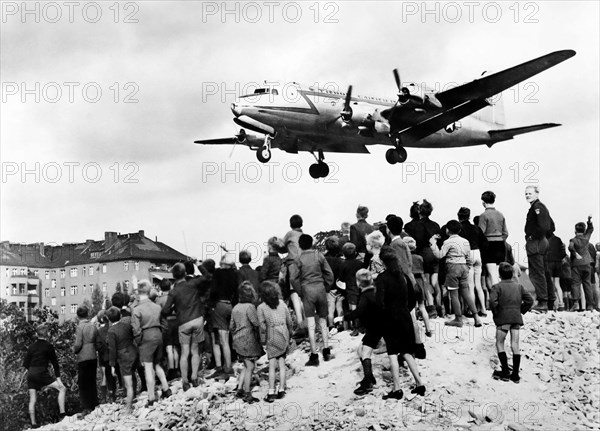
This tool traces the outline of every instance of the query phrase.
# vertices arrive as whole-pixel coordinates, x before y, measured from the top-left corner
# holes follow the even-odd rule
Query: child
[[[423,259],[420,255],[416,254],[416,241],[411,237],[408,236],[403,238],[403,240],[409,248],[412,258],[412,272],[416,280],[415,293],[418,307],[424,322],[426,336],[431,338],[432,334],[430,327],[429,315],[424,303],[426,295],[423,274],[424,274],[423,263]]]
[[[519,330],[523,323],[522,315],[532,308],[533,298],[522,285],[513,280],[513,268],[508,262],[504,262],[499,265],[499,274],[501,281],[492,287],[490,294],[490,307],[493,313],[493,319],[496,326],[496,346],[502,369],[493,372],[493,379],[506,381],[511,380],[516,383],[520,382],[519,371],[520,364],[519,335]],[[504,346],[506,335],[510,329],[511,347],[513,354],[513,369],[511,375],[508,365],[507,357]]]
[[[469,266],[471,266],[470,253],[470,246],[468,241],[458,235],[461,229],[461,224],[455,220],[450,220],[446,225],[446,231],[449,237],[443,243],[441,251],[438,247],[436,241],[440,236],[439,234],[433,235],[430,239],[430,244],[433,254],[439,259],[446,258],[446,269],[445,284],[450,294],[452,306],[455,315],[455,319],[446,321],[445,325],[463,327],[461,306],[459,298],[459,292],[467,304],[469,309],[473,315],[475,322],[475,327],[481,327],[482,324],[477,311],[474,300],[474,296],[470,294],[468,278],[469,276]]]
[[[59,416],[61,420],[66,416],[65,409],[65,402],[66,388],[61,381],[58,361],[55,350],[52,344],[47,341],[48,337],[48,327],[42,323],[36,330],[37,339],[29,348],[24,359],[23,366],[28,369],[27,380],[30,398],[29,407],[29,411],[32,428],[39,428],[35,418],[35,408],[37,395],[37,391],[46,387],[56,389],[58,392]],[[54,370],[55,378],[51,377],[48,371],[48,363],[52,363]]]
[[[134,344],[133,330],[131,324],[131,317],[127,316],[121,319],[121,312],[118,307],[112,306],[105,312],[111,325],[108,331],[108,341],[109,361],[113,376],[116,376],[115,368],[118,363],[126,391],[126,401],[127,413],[133,413],[132,405],[134,388],[133,387],[132,372],[137,359],[137,350]]]
[[[568,247],[571,256],[572,286],[572,298],[575,304],[581,300],[581,309],[585,308],[583,299],[585,299],[585,306],[587,310],[593,310],[595,305],[594,303],[593,292],[591,281],[591,258],[589,250],[589,240],[594,229],[591,220],[591,216],[588,216],[587,222],[587,226],[582,222],[575,224],[575,237],[571,239]],[[581,297],[581,293],[582,287],[584,292],[584,298]]]
[[[248,281],[244,281],[238,288],[238,303],[233,309],[230,324],[230,329],[233,339],[233,348],[243,362],[244,367],[239,376],[236,396],[249,403],[253,403],[260,400],[252,396],[251,389],[251,385],[252,375],[256,360],[263,354],[258,337],[258,328],[259,324],[257,311],[254,305],[256,294],[252,283]]]
[[[353,243],[347,242],[342,246],[342,251],[345,258],[342,264],[339,280],[343,283],[345,283],[345,297],[350,311],[356,310],[359,300],[359,287],[357,286],[356,275],[357,271],[362,268],[363,262],[357,258],[356,247]],[[354,318],[353,323],[354,330],[351,335],[356,337],[359,333],[358,328],[358,320]],[[343,320],[348,321],[348,319]]]
[[[286,384],[286,375],[285,360],[291,338],[292,324],[290,313],[284,302],[280,300],[281,293],[278,285],[272,282],[266,281],[260,284],[262,301],[257,310],[260,332],[260,339],[262,344],[266,346],[266,350],[269,361],[269,390],[267,395],[264,400],[271,403],[276,399],[280,399],[285,396]],[[275,393],[275,376],[277,364],[279,366],[280,380],[279,392]]]
[[[360,289],[360,293],[358,305],[353,311],[335,319],[336,321],[349,320],[360,318],[364,325],[366,332],[358,349],[358,353],[364,370],[364,378],[359,382],[359,386],[353,393],[360,396],[372,392],[376,380],[373,374],[371,359],[372,352],[377,346],[383,335],[383,330],[382,311],[376,301],[375,289],[372,276],[369,270],[365,269],[359,269],[355,275],[356,283]]]

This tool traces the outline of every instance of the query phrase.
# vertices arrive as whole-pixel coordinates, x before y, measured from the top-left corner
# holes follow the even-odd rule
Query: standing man
[[[585,297],[586,310],[594,310],[595,307],[593,291],[591,281],[591,276],[592,268],[590,264],[592,263],[589,247],[589,240],[594,229],[591,220],[591,215],[587,220],[587,226],[582,222],[575,224],[575,237],[570,240],[568,248],[572,257],[571,262],[571,266],[573,282],[572,287],[572,295],[574,302],[573,307],[571,311],[575,311],[579,306],[577,302],[581,299],[581,292],[582,286]]]
[[[163,340],[161,326],[161,306],[150,300],[148,296],[152,287],[148,280],[142,280],[138,282],[139,302],[133,310],[131,322],[134,337],[138,346],[140,361],[144,367],[148,391],[148,406],[152,405],[156,402],[155,385],[155,380],[157,376],[162,388],[161,398],[168,398],[171,394],[164,371],[160,364],[162,358],[163,348]]]
[[[525,227],[526,249],[527,254],[530,279],[535,288],[537,304],[532,309],[536,311],[546,312],[549,308],[553,309],[555,298],[555,293],[553,289],[548,292],[545,271],[544,260],[548,247],[548,243],[547,236],[555,230],[554,223],[546,206],[539,201],[539,190],[538,186],[526,186],[525,193],[525,199],[531,205],[527,214]]]
[[[316,315],[319,320],[319,325],[323,341],[323,358],[326,362],[332,357],[328,343],[328,328],[327,323],[328,307],[326,286],[332,286],[334,279],[334,275],[325,257],[319,251],[312,249],[313,239],[310,235],[302,234],[298,241],[301,253],[290,267],[290,282],[296,291],[300,293],[302,300],[307,321],[311,354],[306,366],[319,366],[319,359],[316,348],[315,323]]]
[[[162,316],[168,316],[174,308],[177,320],[179,340],[181,347],[180,366],[183,390],[187,390],[191,387],[188,378],[188,358],[191,350],[192,358],[191,362],[192,368],[191,377],[195,386],[199,384],[198,371],[200,363],[199,344],[205,340],[204,327],[204,312],[205,305],[202,298],[210,286],[209,280],[203,276],[192,278],[186,281],[186,269],[183,263],[176,263],[171,270],[174,280],[174,288],[168,293],[167,300],[162,309]]]

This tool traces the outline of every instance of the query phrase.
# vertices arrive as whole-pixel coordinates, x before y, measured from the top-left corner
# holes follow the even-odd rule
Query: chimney
[[[38,242],[39,250],[39,254],[43,257],[45,257],[45,253],[44,244],[45,243],[41,242],[39,244]]]
[[[139,230],[139,232],[138,233],[141,238],[142,238],[146,235],[145,234],[144,230]]]
[[[117,233],[115,232],[105,232],[105,242],[104,247],[105,251],[109,249],[116,242],[117,238]]]

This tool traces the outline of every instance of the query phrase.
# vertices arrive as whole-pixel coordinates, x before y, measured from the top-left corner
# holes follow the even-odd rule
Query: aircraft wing
[[[235,144],[238,138],[234,137],[229,137],[231,138],[220,138],[216,139],[200,140],[194,141],[194,143],[199,144],[214,145],[218,145]]]
[[[446,126],[467,116],[490,104],[485,99],[469,100],[462,104],[437,114],[415,125],[400,131],[396,134],[400,139],[403,145],[409,145],[432,134]]]
[[[484,99],[495,95],[525,80],[572,57],[576,54],[574,50],[563,50],[551,53],[499,72],[484,77],[462,85],[436,94],[436,98],[440,101],[444,108],[454,107],[470,100],[477,99]]]

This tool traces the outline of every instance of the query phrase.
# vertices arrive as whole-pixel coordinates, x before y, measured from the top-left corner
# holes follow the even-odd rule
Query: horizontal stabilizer
[[[235,144],[236,140],[235,136],[230,138],[219,138],[217,139],[199,140],[193,142],[197,144],[214,145],[218,145]]]
[[[560,124],[552,123],[545,123],[541,124],[508,129],[494,130],[489,130],[488,132],[493,142],[492,143],[513,139],[514,136],[527,133],[554,127],[560,126]]]

